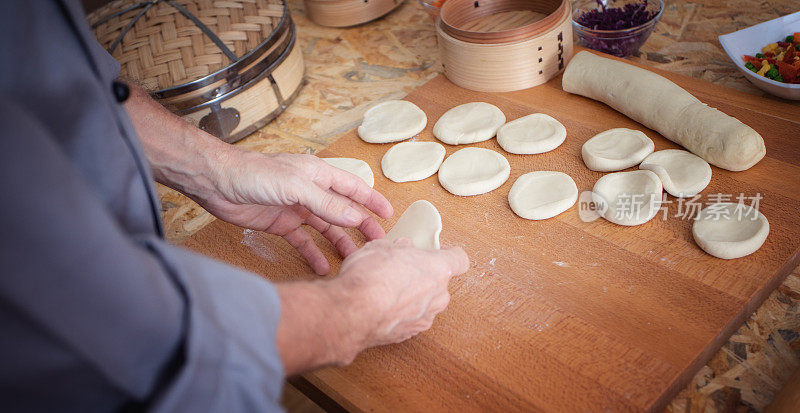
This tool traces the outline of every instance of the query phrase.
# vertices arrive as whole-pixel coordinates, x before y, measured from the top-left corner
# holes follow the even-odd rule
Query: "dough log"
[[[689,150],[713,165],[732,171],[743,171],[753,166],[766,155],[764,140],[756,131],[738,120],[704,104],[691,94],[667,79],[647,70],[615,60],[604,58],[583,50],[572,58],[563,75],[562,84],[563,90],[601,101],[638,122],[659,132],[665,137]]]

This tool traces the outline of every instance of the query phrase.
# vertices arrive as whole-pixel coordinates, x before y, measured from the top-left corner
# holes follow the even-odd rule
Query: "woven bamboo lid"
[[[191,84],[201,87],[223,79],[229,79],[244,74],[274,43],[287,36],[291,20],[283,0],[117,0],[90,14],[89,20],[100,43],[121,63],[121,75],[138,83],[159,97],[164,98],[192,90]]]

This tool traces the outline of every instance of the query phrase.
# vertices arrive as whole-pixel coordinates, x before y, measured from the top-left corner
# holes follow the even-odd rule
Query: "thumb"
[[[451,276],[459,275],[464,273],[469,270],[470,262],[469,258],[462,248],[458,247],[452,247],[443,249],[436,251],[432,251],[435,255],[436,258],[442,262],[449,271]]]
[[[310,182],[305,187],[301,189],[297,197],[297,202],[308,209],[315,215],[332,224],[340,226],[351,227],[359,226],[369,215],[352,201],[345,197],[331,191],[327,191]]]

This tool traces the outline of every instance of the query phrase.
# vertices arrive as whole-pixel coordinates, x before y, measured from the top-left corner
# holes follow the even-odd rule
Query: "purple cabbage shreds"
[[[576,21],[581,25],[596,30],[620,30],[635,27],[643,24],[655,18],[656,12],[651,12],[646,10],[647,4],[647,0],[642,3],[637,3],[627,4],[622,7],[618,7],[606,8],[599,0],[598,2],[602,9],[595,9],[582,13]]]

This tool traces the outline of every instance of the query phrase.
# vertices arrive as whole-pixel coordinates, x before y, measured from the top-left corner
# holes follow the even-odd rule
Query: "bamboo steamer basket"
[[[279,115],[297,95],[303,83],[304,65],[301,51],[296,45],[295,27],[284,0],[116,0],[89,15],[89,21],[99,41],[121,65],[121,77],[137,83],[150,92],[153,97],[167,108],[200,128],[229,143],[237,141],[258,130]]]
[[[387,14],[402,4],[402,0],[305,0],[304,3],[307,15],[309,19],[318,24],[323,26],[336,27],[347,27],[365,23],[381,17]]]
[[[436,27],[439,49],[445,74],[453,83],[468,89],[485,92],[504,92],[526,89],[546,82],[562,72],[573,53],[571,6],[568,0],[449,0],[444,3]]]

